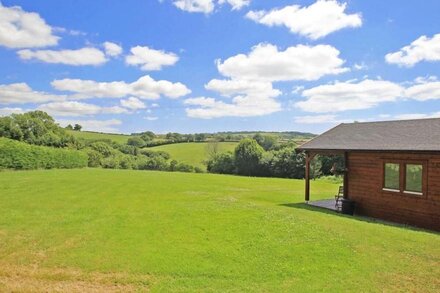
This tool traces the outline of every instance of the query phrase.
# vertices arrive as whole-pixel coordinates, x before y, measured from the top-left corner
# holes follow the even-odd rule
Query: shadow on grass
[[[440,232],[435,231],[408,225],[396,223],[374,218],[363,216],[358,215],[352,216],[343,214],[334,210],[331,210],[326,208],[313,206],[305,203],[286,203],[278,205],[281,206],[299,209],[322,213],[325,214],[338,217],[341,217],[358,221],[376,224],[393,227],[399,228],[401,229],[428,233],[436,235],[440,235]]]

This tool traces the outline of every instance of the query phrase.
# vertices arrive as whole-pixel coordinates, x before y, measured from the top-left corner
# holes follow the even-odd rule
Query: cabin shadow
[[[421,228],[413,226],[391,222],[369,217],[357,215],[352,216],[343,214],[335,210],[314,206],[304,203],[284,203],[278,205],[281,206],[317,212],[333,216],[346,218],[351,220],[364,222],[377,224],[387,226],[394,227],[406,230],[418,231],[438,235],[440,235],[440,233],[435,231]]]

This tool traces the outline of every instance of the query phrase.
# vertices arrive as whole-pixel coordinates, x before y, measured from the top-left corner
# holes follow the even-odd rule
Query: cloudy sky
[[[285,0],[134,0],[130,1],[82,0],[13,1],[0,0],[0,115],[36,109],[44,110],[55,117],[60,124],[79,123],[89,130],[128,133],[149,130],[161,133],[172,131],[188,133],[236,130],[295,130],[319,133],[341,122],[437,117],[440,113],[440,0],[415,1],[387,0],[321,0],[315,1]]]

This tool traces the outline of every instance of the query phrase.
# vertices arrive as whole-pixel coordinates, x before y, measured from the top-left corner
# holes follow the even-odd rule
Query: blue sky
[[[69,1],[1,1],[0,10],[0,115],[42,108],[53,116],[63,125],[77,122],[90,130],[128,133],[149,130],[161,133],[172,131],[186,133],[249,130],[321,132],[341,122],[440,117],[440,34],[439,1],[382,1],[332,1],[197,0]]]

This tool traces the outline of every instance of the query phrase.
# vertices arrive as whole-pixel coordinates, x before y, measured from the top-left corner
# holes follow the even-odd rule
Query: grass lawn
[[[89,140],[108,139],[116,142],[121,144],[125,144],[130,137],[129,135],[119,134],[102,133],[85,131],[79,131],[67,130],[69,134],[70,134],[77,138],[81,138]]]
[[[179,143],[177,144],[172,144],[159,146],[150,148],[153,150],[159,150],[167,152],[171,155],[172,159],[205,169],[207,168],[203,163],[208,157],[208,147],[209,143]],[[218,142],[219,152],[233,151],[238,143],[236,142]]]
[[[0,172],[0,291],[97,291],[210,292],[280,292],[284,291],[307,292],[440,292],[440,234],[385,224],[354,217],[347,217],[310,208],[303,204],[303,181],[297,180],[252,178],[217,175],[93,169],[14,172]],[[315,180],[312,184],[312,199],[331,197],[337,191],[337,185]]]

